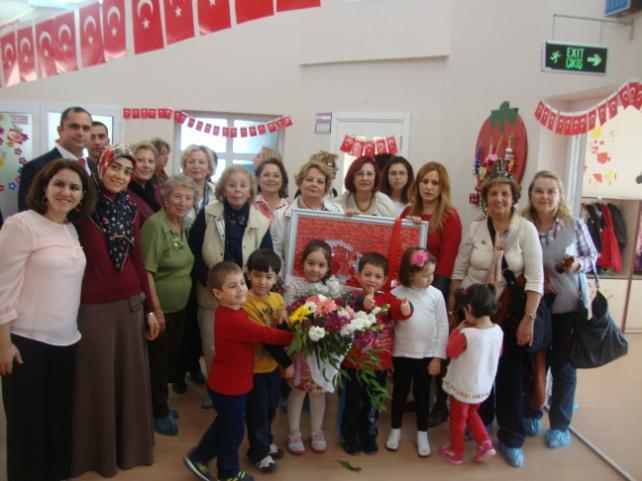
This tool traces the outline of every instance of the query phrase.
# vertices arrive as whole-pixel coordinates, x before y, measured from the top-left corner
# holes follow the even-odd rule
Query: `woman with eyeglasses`
[[[258,209],[272,222],[280,209],[286,208],[289,204],[287,199],[288,193],[288,175],[282,162],[275,158],[264,160],[257,168],[255,174],[257,181],[257,185],[258,193],[254,201],[254,206]]]
[[[580,305],[588,309],[590,304],[589,290],[586,273],[593,270],[598,254],[585,223],[572,215],[564,196],[562,182],[558,175],[550,171],[543,170],[536,173],[529,187],[529,204],[523,212],[524,217],[532,221],[537,229],[543,253],[544,270],[556,296],[551,308],[552,314],[553,337],[550,354],[550,364],[553,383],[549,414],[550,428],[545,435],[545,443],[550,448],[560,448],[568,445],[571,440],[568,428],[571,422],[576,384],[576,369],[570,364],[567,341],[580,314]],[[532,436],[539,433],[543,412],[530,409],[526,413],[525,424],[526,434]]]
[[[175,382],[177,377],[178,358],[182,344],[186,313],[186,308],[192,286],[191,274],[194,258],[188,244],[188,233],[184,223],[184,218],[191,209],[198,192],[198,188],[192,179],[184,175],[172,176],[161,185],[162,209],[150,217],[141,230],[141,244],[153,303],[161,308],[164,315],[165,325],[156,339],[148,342],[148,346],[154,426],[157,433],[168,435],[177,435],[176,412],[169,409],[167,382]]]
[[[210,180],[217,167],[217,158],[215,153],[206,146],[191,144],[183,152],[181,158],[181,162],[183,173],[194,181],[198,188],[198,197],[196,198],[193,206],[185,217],[184,222],[189,229],[199,213],[203,208],[216,200],[215,187]]]
[[[347,214],[372,215],[386,217],[396,217],[396,209],[391,199],[385,194],[378,191],[380,183],[380,174],[379,169],[374,158],[370,156],[362,156],[353,161],[347,172],[344,184],[347,191],[337,198],[337,203],[343,207]]]
[[[381,175],[381,183],[380,192],[389,196],[396,208],[396,215],[401,214],[410,201],[410,194],[414,179],[414,175],[412,166],[404,157],[398,156],[392,156],[383,167]]]

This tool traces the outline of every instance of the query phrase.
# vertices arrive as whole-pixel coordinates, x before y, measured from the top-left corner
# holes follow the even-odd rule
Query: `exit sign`
[[[608,49],[603,47],[583,45],[546,41],[543,51],[543,69],[552,71],[565,72],[606,74],[607,56]]]

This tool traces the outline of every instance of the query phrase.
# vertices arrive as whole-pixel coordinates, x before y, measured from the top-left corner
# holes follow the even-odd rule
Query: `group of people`
[[[399,449],[403,414],[410,389],[415,401],[418,455],[430,456],[428,429],[449,419],[451,442],[438,451],[447,462],[462,463],[466,425],[477,443],[475,461],[496,453],[489,436],[496,417],[499,454],[512,466],[522,466],[524,437],[539,433],[543,403],[534,400],[535,356],[530,350],[536,313],[545,287],[556,296],[552,302],[553,341],[547,357],[553,380],[547,445],[552,448],[568,445],[576,378],[568,357],[568,338],[582,305],[588,305],[586,277],[598,257],[585,225],[570,213],[559,176],[549,171],[538,172],[529,186],[527,208],[519,212],[520,187],[507,172],[489,176],[480,191],[486,210],[463,237],[460,218],[450,199],[450,181],[445,165],[429,161],[416,172],[407,160],[398,156],[360,157],[349,164],[341,196],[332,188],[338,169],[336,155],[323,151],[312,155],[295,176],[297,192],[290,200],[287,173],[278,151],[257,156],[254,173],[238,165],[226,168],[215,186],[210,179],[216,169],[217,155],[205,146],[190,145],[181,153],[181,175],[169,176],[164,172],[171,146],[158,138],[128,147],[110,145],[105,126],[93,125],[89,112],[74,106],[62,114],[56,148],[24,166],[20,188],[20,213],[6,219],[0,234],[0,249],[7,254],[0,261],[0,370],[7,423],[8,480],[64,479],[90,470],[110,478],[121,468],[153,464],[153,434],[177,435],[179,413],[169,405],[168,382],[177,393],[185,392],[185,377],[208,385],[203,407],[215,407],[219,416],[184,462],[199,479],[214,479],[207,463],[216,456],[219,479],[253,479],[240,469],[238,452],[247,422],[250,460],[261,473],[273,472],[282,453],[270,433],[281,393],[281,377],[289,381],[287,451],[301,455],[306,448],[300,426],[302,407],[307,396],[311,419],[310,447],[315,453],[327,450],[323,428],[326,393],[333,391],[310,358],[290,357],[281,346],[291,343],[290,332],[278,328],[289,304],[304,294],[316,293],[335,298],[347,295],[363,311],[387,304],[391,309],[376,315],[382,327],[374,344],[381,355],[375,378],[385,388],[388,371],[393,370],[391,425],[384,447]],[[350,292],[331,275],[332,253],[328,243],[314,240],[303,251],[302,278],[284,277],[283,266],[291,245],[290,224],[293,209],[321,210],[338,214],[400,217],[429,222],[428,243],[405,252],[399,272],[389,272],[386,257],[367,252],[357,266],[361,290]],[[377,452],[377,412],[360,379],[354,351],[343,361],[347,380],[343,388],[340,419],[342,447],[348,454]],[[507,269],[523,281],[526,298],[525,311],[508,322]],[[397,287],[385,292],[388,279],[398,279]],[[204,378],[199,365],[201,353],[206,361]]]

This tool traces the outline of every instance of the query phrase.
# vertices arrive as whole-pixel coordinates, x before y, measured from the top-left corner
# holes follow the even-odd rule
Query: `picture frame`
[[[353,287],[359,286],[355,276],[359,259],[365,253],[377,251],[389,259],[388,279],[396,279],[400,259],[406,249],[415,246],[426,247],[429,223],[423,220],[419,225],[407,219],[400,220],[398,240],[395,246],[395,252],[391,254],[391,244],[396,218],[358,215],[350,216],[311,209],[293,209],[291,218],[289,234],[291,241],[285,254],[285,276],[302,277],[301,256],[305,247],[311,240],[320,239],[328,243],[332,249],[332,274],[341,282]]]

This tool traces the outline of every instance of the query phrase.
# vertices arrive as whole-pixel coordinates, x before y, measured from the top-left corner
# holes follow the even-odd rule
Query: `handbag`
[[[502,257],[502,274],[506,282],[506,286],[500,297],[500,310],[495,318],[504,331],[515,335],[518,326],[524,316],[526,303],[525,280],[524,275],[516,277],[514,272],[508,267],[505,257]],[[534,317],[533,337],[531,345],[526,347],[529,352],[536,352],[548,349],[552,342],[553,335],[551,306],[554,298],[553,294],[546,294],[541,299]],[[495,230],[489,217],[487,223],[491,239],[495,239]]]
[[[592,315],[589,317],[586,307],[581,302],[580,315],[572,332],[569,353],[569,360],[576,369],[585,369],[599,367],[627,354],[628,350],[628,342],[613,320],[609,312],[607,298],[599,291],[599,278],[594,271],[597,293],[591,304]],[[582,285],[580,281],[580,301],[582,297]]]

